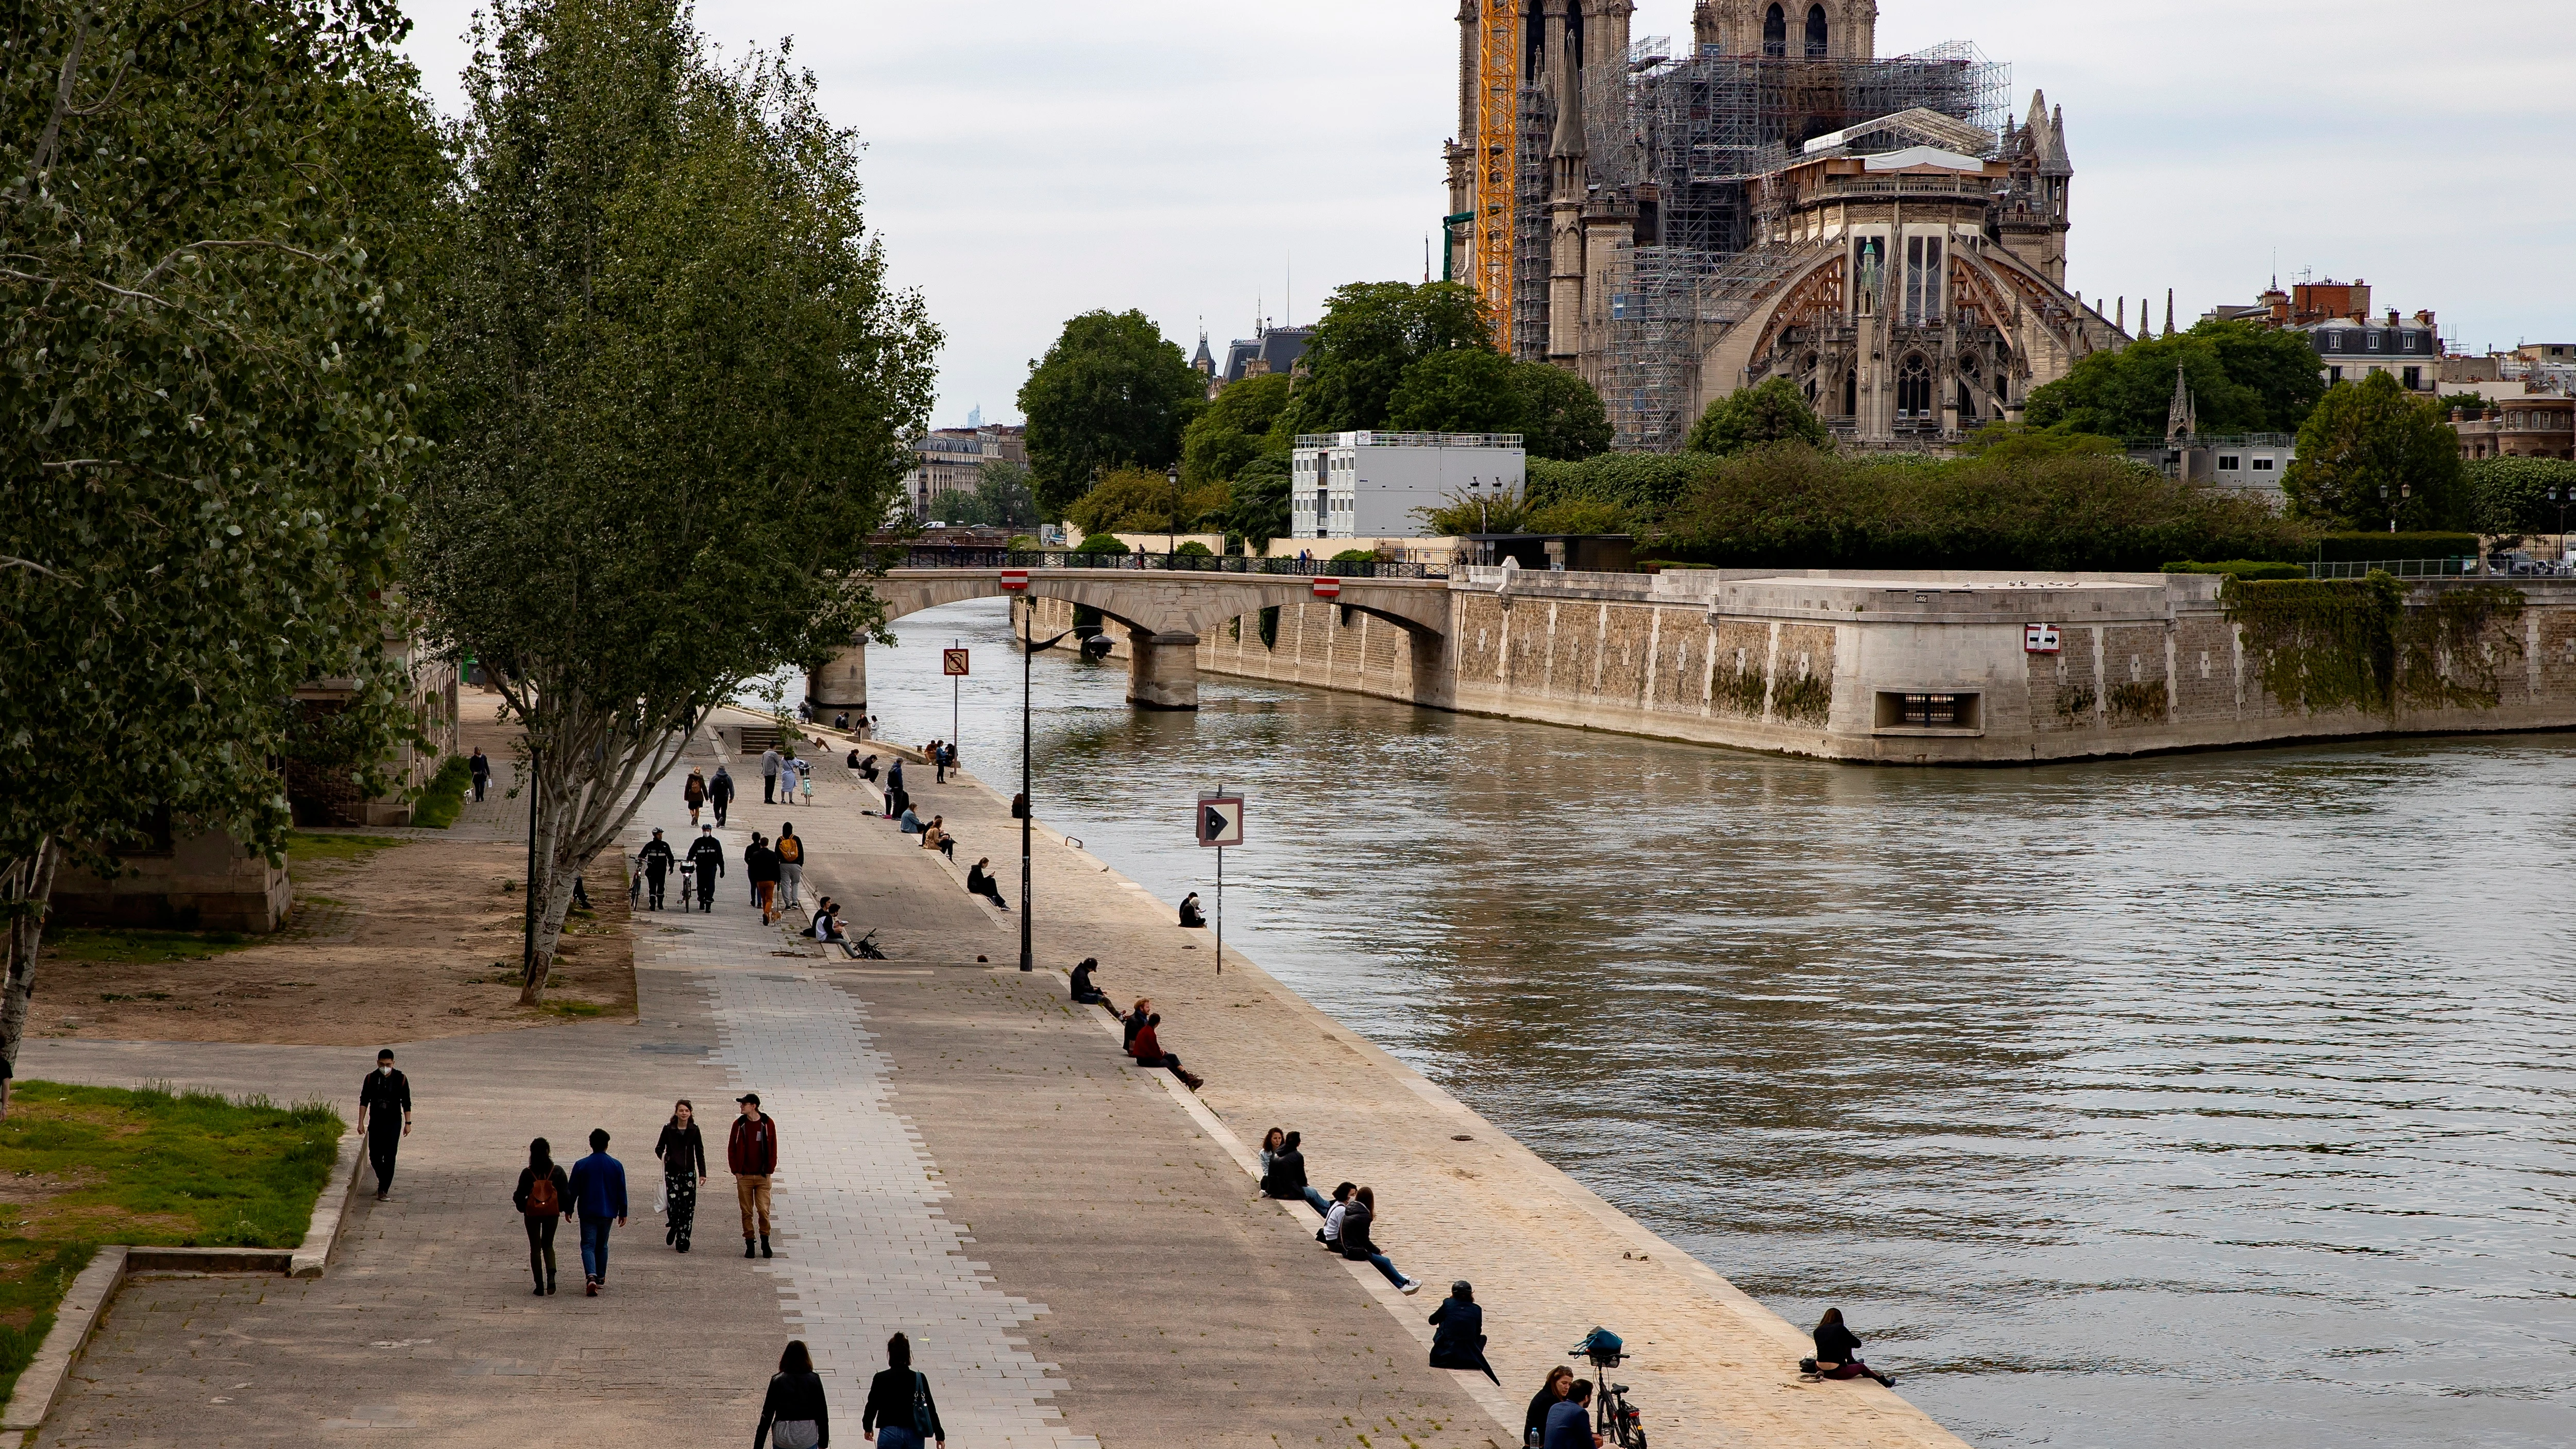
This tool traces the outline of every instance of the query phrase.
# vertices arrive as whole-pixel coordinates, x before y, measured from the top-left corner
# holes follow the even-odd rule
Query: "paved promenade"
[[[835,765],[818,776],[816,807],[761,806],[756,763],[725,756],[746,788],[723,835],[732,866],[711,914],[638,915],[639,1016],[399,1046],[421,1110],[389,1204],[362,1198],[330,1273],[318,1281],[163,1279],[126,1290],[38,1442],[47,1445],[222,1445],[414,1439],[446,1445],[709,1443],[748,1433],[781,1342],[800,1335],[812,1345],[848,1437],[887,1332],[907,1331],[957,1445],[1511,1445],[1534,1383],[1596,1321],[1625,1334],[1637,1357],[1620,1370],[1658,1446],[1958,1444],[1896,1396],[1870,1385],[1797,1383],[1797,1333],[1236,956],[1218,978],[1209,941],[1083,853],[1041,834],[1039,974],[1016,973],[1016,921],[963,894],[963,865],[990,854],[1017,905],[1016,830],[1001,799],[971,779],[942,787],[908,765],[914,798],[961,837],[954,868],[868,811],[877,797]],[[548,1135],[568,1161],[591,1126],[607,1126],[635,1189],[603,1298],[531,1296],[509,1190],[531,1135]],[[365,1054],[296,1047],[31,1040],[22,1074],[117,1084],[159,1077],[275,1096],[332,1095],[350,1116]],[[1376,1186],[1382,1245],[1427,1288],[1411,1299],[1312,1245],[1312,1214],[1254,1197],[1248,1148],[1270,1124],[1303,1129],[1312,1176]],[[805,896],[840,896],[895,960],[832,960],[747,909],[739,848],[784,819],[810,840]],[[758,1089],[782,1130],[775,1260],[744,1262],[721,1150],[733,1094]],[[1156,998],[1168,1044],[1210,1080],[1203,1098],[1125,1064],[1105,1013],[1067,1004],[1058,970],[1096,954],[1113,994]],[[690,1256],[662,1246],[650,1146],[671,1098],[697,1102],[714,1159]],[[1475,1281],[1505,1386],[1424,1366],[1428,1314],[1453,1276]],[[674,782],[636,824],[688,834]],[[559,1248],[577,1284],[575,1238]]]

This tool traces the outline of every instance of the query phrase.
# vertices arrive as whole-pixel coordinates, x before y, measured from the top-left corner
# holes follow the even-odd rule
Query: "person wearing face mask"
[[[409,1134],[412,1124],[412,1101],[406,1077],[394,1066],[395,1055],[391,1049],[382,1049],[377,1055],[377,1070],[366,1078],[360,1093],[358,1129],[367,1139],[370,1160],[377,1182],[376,1200],[387,1201],[401,1138]]]

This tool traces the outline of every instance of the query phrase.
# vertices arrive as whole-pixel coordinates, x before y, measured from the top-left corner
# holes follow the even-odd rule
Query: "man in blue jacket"
[[[611,1224],[624,1226],[628,1213],[626,1178],[622,1164],[605,1152],[611,1136],[605,1129],[595,1129],[588,1135],[592,1153],[578,1161],[570,1171],[571,1204],[579,1219],[581,1257],[586,1280],[586,1296],[597,1296],[604,1286]]]

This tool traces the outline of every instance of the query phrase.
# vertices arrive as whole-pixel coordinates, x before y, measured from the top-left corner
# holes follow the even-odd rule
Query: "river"
[[[1974,1444],[2199,1449],[2289,1445],[2564,1445],[2576,1436],[2576,1114],[2574,736],[2366,743],[2021,769],[1926,771],[1835,765],[1434,712],[1307,689],[1208,677],[1197,715],[1145,714],[1123,703],[1124,664],[1088,665],[1059,650],[1036,661],[1039,811],[1167,901],[1194,887],[1213,900],[1213,855],[1192,845],[1189,799],[1220,780],[1250,796],[1248,844],[1227,856],[1228,942],[1794,1322],[1838,1304],[1904,1393]],[[902,647],[871,650],[871,701],[888,732],[911,743],[952,734],[937,646],[961,639],[974,653],[956,736],[969,763],[996,785],[1017,769],[1018,681],[1004,606],[983,600],[897,620]]]

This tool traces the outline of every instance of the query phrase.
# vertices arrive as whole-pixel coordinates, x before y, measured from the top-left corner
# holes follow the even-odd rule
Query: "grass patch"
[[[424,828],[443,829],[450,827],[458,817],[471,786],[470,763],[465,756],[451,756],[445,759],[414,805],[413,825]]]
[[[256,944],[258,938],[241,933],[220,931],[196,932],[141,929],[103,929],[69,928],[47,931],[42,942],[44,954],[54,961],[100,964],[142,964],[205,960]]]
[[[313,1101],[280,1110],[258,1095],[230,1101],[220,1095],[154,1083],[133,1091],[30,1081],[18,1082],[0,1132],[0,1402],[50,1330],[61,1297],[101,1243],[292,1247],[302,1242],[316,1197],[328,1181],[344,1125],[326,1102]]]
[[[289,833],[285,851],[290,865],[363,862],[377,852],[409,843],[395,838],[358,835],[325,834],[297,830]]]

